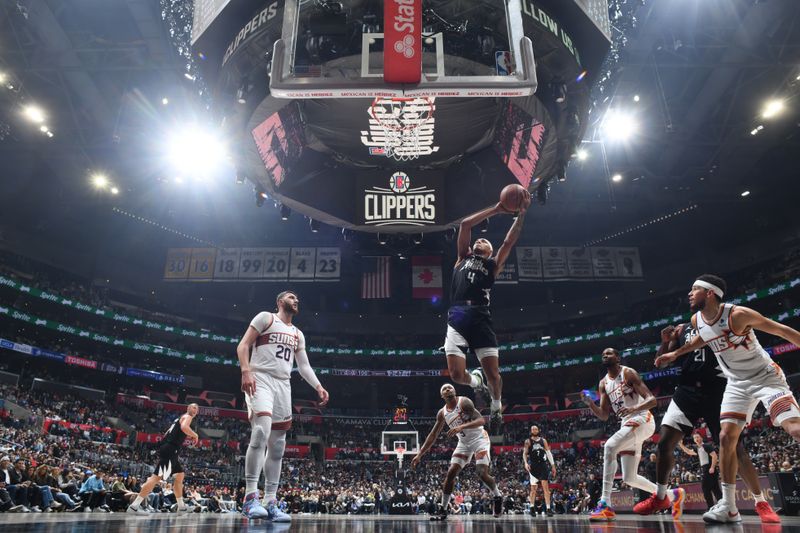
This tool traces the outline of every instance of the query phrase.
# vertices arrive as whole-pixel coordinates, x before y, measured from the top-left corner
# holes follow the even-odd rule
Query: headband
[[[701,280],[697,280],[692,284],[695,286],[699,286],[706,289],[714,292],[720,299],[723,298],[724,293],[721,288],[711,283]]]

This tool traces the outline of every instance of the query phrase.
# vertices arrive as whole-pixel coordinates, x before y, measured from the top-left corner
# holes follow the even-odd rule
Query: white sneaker
[[[703,520],[707,523],[741,523],[742,519],[738,509],[731,513],[731,508],[728,503],[723,500],[721,500],[710,509],[703,515]]]

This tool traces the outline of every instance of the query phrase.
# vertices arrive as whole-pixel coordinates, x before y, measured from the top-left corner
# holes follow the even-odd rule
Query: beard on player
[[[531,426],[530,431],[531,438],[532,437],[538,437],[540,433],[538,426],[533,425],[535,426]]]
[[[473,247],[473,253],[478,256],[486,258],[490,258],[493,252],[493,248],[491,244],[488,240],[483,238],[479,238],[474,242]]]
[[[602,356],[602,365],[607,368],[613,367],[620,363],[619,353],[614,348],[608,348],[603,351]]]
[[[291,315],[295,315],[299,313],[299,299],[295,296],[294,298],[290,298],[286,297],[279,301],[279,309]]]

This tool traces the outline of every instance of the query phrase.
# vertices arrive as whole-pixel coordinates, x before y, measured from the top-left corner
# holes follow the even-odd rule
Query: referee
[[[704,442],[702,436],[698,433],[694,433],[693,440],[696,446],[696,452],[684,446],[681,441],[680,446],[684,452],[691,456],[697,456],[703,473],[702,478],[702,488],[705,500],[709,509],[718,501],[722,499],[722,494],[720,486],[719,473],[717,469],[718,459],[718,455],[712,444]]]

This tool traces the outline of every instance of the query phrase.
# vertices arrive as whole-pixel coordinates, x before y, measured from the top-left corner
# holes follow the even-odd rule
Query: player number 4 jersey
[[[253,371],[265,372],[278,379],[290,379],[291,373],[294,363],[295,353],[299,350],[305,350],[305,340],[301,331],[293,325],[287,325],[280,320],[277,315],[269,312],[261,312],[253,319],[250,325],[258,331],[259,335],[256,341],[251,357],[250,366]]]

